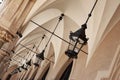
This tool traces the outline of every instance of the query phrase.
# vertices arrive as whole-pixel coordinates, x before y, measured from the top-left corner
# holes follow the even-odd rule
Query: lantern
[[[44,54],[45,50],[44,49],[41,53],[37,54],[36,55],[36,62],[33,64],[38,67],[39,67],[39,63],[40,64],[43,59],[44,61]]]
[[[70,42],[71,44],[68,45],[68,49],[65,53],[68,57],[73,58],[77,58],[78,53],[79,53],[84,45],[86,45],[86,44],[88,40],[88,38],[86,38],[85,31],[86,27],[87,29],[87,24],[83,24],[81,28],[75,32],[73,33],[72,31],[69,36]]]

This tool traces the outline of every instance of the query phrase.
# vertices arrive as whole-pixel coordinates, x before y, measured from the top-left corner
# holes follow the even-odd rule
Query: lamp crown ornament
[[[74,41],[77,40],[76,38],[79,38],[82,39],[84,42],[87,43],[88,38],[87,39],[85,34],[85,29],[87,29],[87,24],[83,24],[82,27],[73,33],[73,32],[70,32],[69,38]],[[75,38],[75,37],[77,37]]]

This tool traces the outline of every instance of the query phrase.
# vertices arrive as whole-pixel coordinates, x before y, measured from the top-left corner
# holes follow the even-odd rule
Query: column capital
[[[3,28],[1,26],[0,29],[0,40],[4,42],[12,42],[13,40],[13,35],[9,32]]]

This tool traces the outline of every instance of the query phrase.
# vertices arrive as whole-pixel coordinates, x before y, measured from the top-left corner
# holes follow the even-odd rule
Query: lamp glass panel
[[[24,68],[28,69],[26,68],[29,68],[29,65],[25,64],[24,67]]]
[[[69,50],[73,50],[74,46],[74,44],[77,42],[70,40],[70,43],[73,45],[69,45]]]
[[[80,44],[83,44],[84,42],[85,41],[80,38],[77,37],[79,36],[72,36],[72,39],[76,42],[78,38]]]
[[[76,43],[77,39],[76,41],[71,41],[71,44],[74,44],[72,45],[70,45],[69,50],[73,50],[74,52],[78,53],[80,46],[81,48],[81,43],[79,42]],[[75,44],[76,44],[76,45],[75,46]]]
[[[85,42],[83,40],[79,38],[79,43],[82,44]]]

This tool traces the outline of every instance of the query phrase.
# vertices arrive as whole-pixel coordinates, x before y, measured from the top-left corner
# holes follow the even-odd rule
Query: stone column
[[[0,51],[0,66],[1,64],[1,63],[4,58],[4,57],[8,55],[7,53],[1,50]]]
[[[19,80],[23,80],[24,74],[25,76],[25,71],[22,71],[21,76],[20,74]]]
[[[11,0],[9,4],[7,5],[6,6],[2,11],[1,13],[2,13],[0,16],[0,22],[2,23],[3,27],[9,30],[13,35],[16,34],[17,31],[21,26],[24,22],[24,21],[29,13],[36,0]]]
[[[4,72],[5,74],[7,70],[10,63],[9,56],[8,55],[6,56],[1,60],[0,67],[0,78],[2,78],[4,74]]]
[[[11,50],[9,49],[12,49],[11,46],[14,47],[15,45],[16,44],[11,45],[11,43],[14,43],[16,36],[16,34],[19,30],[19,33],[21,33],[19,29],[21,29],[21,27],[22,27],[25,20],[30,11],[34,4],[36,0],[3,0],[5,1],[4,4],[4,5],[0,11],[0,63],[3,63],[1,64],[0,65],[2,67],[3,67],[4,61],[5,60],[3,60],[6,55],[10,58],[11,57],[10,55],[12,54],[9,54]],[[4,50],[2,49],[5,43],[8,43],[7,47],[4,48]],[[9,60],[7,59],[6,59],[7,61]]]
[[[24,22],[31,9],[34,4],[36,0],[3,0],[6,1],[3,8],[2,9],[1,11],[0,9],[0,49],[1,49],[3,45],[7,42],[9,43],[14,41],[14,40],[16,36],[16,34],[23,25]]]
[[[28,78],[30,80],[34,80],[35,77],[37,73],[39,68],[38,67],[34,67],[34,68]]]
[[[18,30],[22,28],[20,27],[22,27],[25,20],[30,11],[36,0],[9,0],[11,1],[4,0],[6,1],[7,1],[7,2],[2,9],[0,15],[0,48],[2,47],[5,42],[9,42],[13,40],[13,39],[16,35],[17,32],[21,30]]]
[[[29,75],[32,70],[31,66],[25,73],[22,79],[25,80],[27,80]]]

